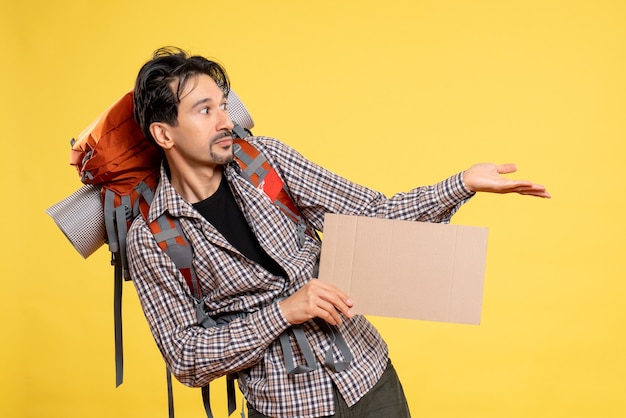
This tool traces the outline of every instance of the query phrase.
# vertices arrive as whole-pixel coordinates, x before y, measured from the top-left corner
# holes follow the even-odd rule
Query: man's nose
[[[227,110],[221,110],[220,113],[220,130],[225,129],[230,131],[234,128],[234,124]]]

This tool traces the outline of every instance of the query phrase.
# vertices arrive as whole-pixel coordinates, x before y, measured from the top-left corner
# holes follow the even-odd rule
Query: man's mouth
[[[214,137],[211,143],[218,146],[223,147],[227,147],[231,145],[232,145],[233,139],[232,134],[229,132],[223,132]]]

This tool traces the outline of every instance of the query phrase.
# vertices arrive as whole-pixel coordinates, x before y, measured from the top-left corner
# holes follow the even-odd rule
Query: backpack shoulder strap
[[[142,215],[160,248],[169,256],[183,276],[193,295],[196,300],[202,300],[202,293],[192,263],[193,255],[193,251],[188,241],[183,232],[179,221],[166,212],[162,214],[152,222],[148,222],[149,202],[142,200],[139,206]]]
[[[142,215],[160,248],[169,256],[183,276],[192,293],[195,305],[195,311],[198,324],[206,328],[218,325],[207,313],[204,308],[204,298],[192,263],[193,257],[192,247],[185,236],[179,221],[166,211],[152,222],[148,222],[149,203],[144,200],[139,204]],[[210,402],[210,387],[208,383],[202,389],[203,404],[208,418],[213,418]],[[227,378],[227,387],[229,410],[229,416],[234,410],[234,381]],[[171,375],[168,368],[167,375],[169,417],[173,418],[173,397]]]
[[[269,162],[265,155],[257,148],[244,139],[237,137],[234,141],[234,152],[235,158],[242,169],[243,176],[255,187],[261,191],[288,217],[297,224],[297,235],[298,245],[301,249],[304,244],[305,234],[307,234],[315,239],[319,239],[315,230],[307,225],[299,210],[294,202],[287,185],[280,177],[274,168]]]

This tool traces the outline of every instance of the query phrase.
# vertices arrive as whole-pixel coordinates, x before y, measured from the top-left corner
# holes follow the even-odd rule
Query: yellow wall
[[[0,8],[2,104],[1,203],[1,354],[0,412],[5,417],[123,417],[166,416],[164,367],[149,334],[130,283],[125,288],[126,383],[114,389],[112,306],[112,271],[105,248],[83,261],[43,211],[81,186],[76,174],[68,164],[69,139],[132,85],[137,71],[155,48],[171,44],[217,58],[228,68],[235,89],[256,119],[255,133],[279,137],[312,159],[349,178],[388,193],[436,181],[479,161],[515,162],[521,167],[516,177],[544,182],[555,197],[549,201],[513,196],[478,196],[457,215],[455,223],[490,227],[490,236],[482,325],[472,326],[373,318],[388,342],[415,416],[427,418],[490,417],[626,417],[625,257],[624,178],[626,119],[626,4],[622,1],[495,0],[279,1],[102,1],[64,0],[31,2],[4,0]],[[176,385],[177,417],[202,417],[199,392]],[[216,393],[215,412],[224,417],[223,397]]]

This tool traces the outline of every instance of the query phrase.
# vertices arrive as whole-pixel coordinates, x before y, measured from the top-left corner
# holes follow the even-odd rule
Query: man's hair
[[[226,96],[230,90],[230,83],[225,69],[218,63],[199,56],[190,56],[180,48],[172,47],[163,47],[154,52],[152,59],[141,68],[137,77],[134,92],[134,116],[147,139],[155,141],[150,132],[150,125],[155,122],[164,122],[177,127],[178,107],[181,97],[189,81],[202,74],[210,76]]]

